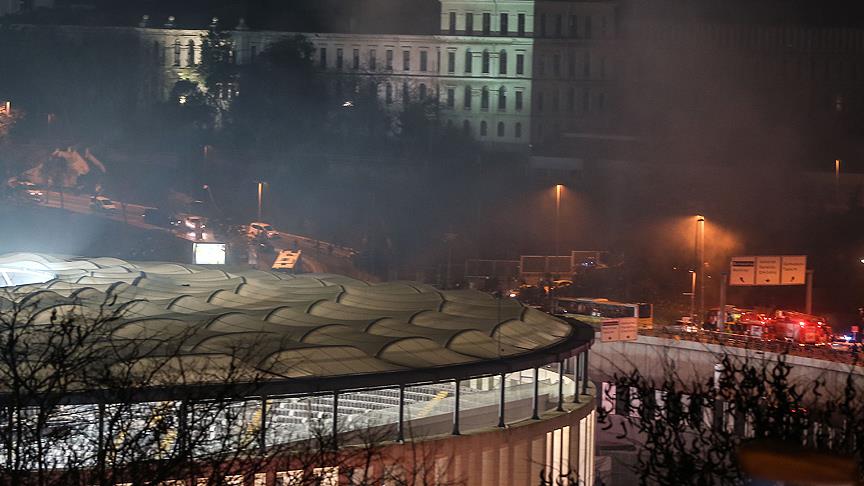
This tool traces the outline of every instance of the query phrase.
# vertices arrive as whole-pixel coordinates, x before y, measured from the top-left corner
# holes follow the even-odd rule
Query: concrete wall
[[[628,373],[635,368],[645,376],[658,381],[662,380],[667,370],[674,370],[686,384],[695,380],[704,381],[713,376],[714,367],[725,353],[738,360],[777,361],[778,354],[733,347],[725,347],[720,345],[645,336],[639,336],[637,341],[625,342],[602,343],[598,338],[593,346],[589,364],[589,375],[594,382],[609,381],[615,374]],[[792,367],[790,378],[794,383],[810,384],[817,379],[824,379],[826,390],[837,392],[841,391],[850,372],[860,376],[864,375],[864,368],[823,360],[793,356],[787,356],[787,361]]]

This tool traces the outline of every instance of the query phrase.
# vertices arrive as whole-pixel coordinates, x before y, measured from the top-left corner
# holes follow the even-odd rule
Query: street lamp
[[[696,326],[695,305],[696,278],[696,270],[688,270],[691,275],[691,280],[690,303],[690,318],[692,326]]]
[[[560,207],[561,197],[562,191],[564,186],[560,184],[555,184],[555,196],[556,200],[555,215],[555,251],[554,256],[560,256]]]
[[[696,315],[701,318],[704,313],[705,275],[704,271],[705,265],[704,245],[705,241],[705,217],[701,215],[697,215],[696,218],[696,250],[699,287],[699,304],[698,311]]]
[[[266,182],[262,181],[257,181],[257,204],[258,202],[257,211],[257,220],[260,221],[262,220],[262,213],[263,193],[263,189]]]

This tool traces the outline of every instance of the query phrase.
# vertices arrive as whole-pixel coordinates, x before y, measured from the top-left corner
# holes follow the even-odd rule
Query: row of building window
[[[589,15],[580,16],[578,15],[569,15],[568,20],[568,27],[565,35],[563,24],[565,17],[561,14],[550,15],[551,19],[551,28],[549,28],[548,21],[546,13],[541,13],[538,20],[538,30],[539,37],[552,37],[559,38],[566,37],[578,39],[590,39],[594,38],[593,17]],[[609,31],[608,18],[605,16],[600,16],[600,38],[607,38]]]
[[[591,53],[586,51],[582,57],[581,70],[577,66],[580,61],[576,52],[571,51],[567,57],[567,78],[574,79],[580,76],[583,78],[592,78],[592,62]],[[553,54],[549,59],[548,66],[551,72],[552,77],[559,78],[563,78],[562,67],[562,58],[561,54]],[[536,72],[537,76],[545,76],[547,72],[547,56],[537,56],[536,63]],[[597,69],[594,73],[598,79],[606,79],[606,57],[601,57],[596,63]]]
[[[496,126],[496,133],[497,137],[507,137],[506,123],[502,122],[498,122]],[[513,126],[513,137],[518,139],[522,138],[522,122],[516,122]],[[488,123],[485,121],[481,121],[479,125],[479,137],[485,137],[489,136],[488,129]],[[473,130],[470,120],[464,120],[462,128],[465,135],[470,136],[473,134]],[[447,124],[449,128],[453,127],[452,120],[448,120]]]
[[[506,50],[502,49],[498,55],[498,75],[509,75],[508,58],[508,54]],[[491,55],[488,50],[483,50],[480,57],[480,72],[483,74],[490,74]],[[470,49],[466,49],[464,56],[464,74],[472,74],[474,71],[474,57],[473,53]],[[447,72],[453,75],[456,71],[456,51],[449,51],[447,54]],[[523,53],[516,53],[515,75],[524,75],[525,57]]]
[[[509,16],[508,12],[499,14],[499,28],[497,34],[502,36],[506,36],[510,35]],[[492,24],[491,13],[482,13],[482,35],[489,36],[492,32],[491,28]],[[465,26],[464,33],[467,35],[475,35],[474,23],[474,14],[470,12],[465,14]],[[525,31],[526,15],[520,12],[517,16],[517,23],[515,32],[517,36],[525,36]],[[453,35],[457,34],[457,12],[450,12],[448,29],[449,33]]]
[[[581,91],[581,111],[585,112],[594,111],[604,111],[606,103],[605,94],[601,92],[596,94],[593,98],[590,90],[586,88]],[[565,103],[564,108],[569,112],[575,112],[577,109],[577,92],[574,87],[570,87],[567,91],[565,98]],[[538,91],[535,97],[534,103],[537,113],[542,113],[546,108],[546,92]],[[556,90],[551,93],[551,98],[548,111],[553,112],[558,112],[561,107],[560,98],[560,92]]]
[[[506,88],[502,86],[497,93],[497,109],[500,111],[506,111],[507,107],[507,93]],[[480,92],[480,110],[489,110],[490,104],[490,92],[488,87],[483,86]],[[473,99],[473,89],[469,86],[465,86],[463,97],[463,109],[468,110],[472,109]],[[455,102],[456,88],[447,88],[445,102],[447,108],[455,108]],[[515,110],[519,111],[523,110],[524,104],[523,91],[514,91],[515,106]]]
[[[385,93],[384,98],[387,105],[394,103],[394,94],[393,85],[388,82],[385,86]],[[411,101],[411,89],[409,83],[402,83],[402,99],[403,103],[407,103]],[[419,83],[417,90],[419,101],[424,101],[427,99],[428,91],[425,83]]]
[[[566,37],[578,39],[594,39],[594,28],[593,17],[589,15],[569,15]],[[537,21],[537,36],[542,37],[555,37],[560,38],[565,37],[564,17],[561,13],[551,16],[551,27],[546,13],[541,13]],[[485,36],[492,36],[492,13],[481,13],[481,30],[475,32],[475,15],[471,12],[465,12],[464,34],[471,35],[478,33]],[[510,14],[501,12],[498,17],[499,28],[495,34],[502,36],[508,36],[513,32],[510,28]],[[517,18],[515,35],[521,37],[526,36],[526,17],[525,13],[518,13]],[[448,34],[454,35],[458,34],[456,12],[449,12]],[[601,16],[599,20],[600,26],[600,38],[606,38],[609,33],[609,22],[607,16]]]
[[[394,49],[385,49],[384,69],[388,71],[394,71]],[[427,72],[429,67],[428,50],[421,50],[419,53],[419,72]],[[377,53],[377,49],[369,49],[368,54],[368,70],[373,71],[378,69]],[[402,50],[402,71],[411,71],[411,52],[407,50]],[[355,70],[359,70],[361,65],[360,60],[360,49],[355,47],[352,51],[351,69]],[[344,52],[343,48],[336,48],[336,53],[335,68],[338,70],[344,70]],[[320,68],[328,68],[327,47],[320,47],[318,60]]]

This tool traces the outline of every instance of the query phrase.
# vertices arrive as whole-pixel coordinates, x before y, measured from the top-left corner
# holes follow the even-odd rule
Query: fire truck
[[[793,311],[781,310],[777,310],[774,315],[773,321],[777,339],[804,345],[823,345],[831,342],[832,336],[832,331],[826,320],[820,317]]]

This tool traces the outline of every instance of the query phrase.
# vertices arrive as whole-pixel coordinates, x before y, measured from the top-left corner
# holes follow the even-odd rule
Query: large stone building
[[[460,0],[440,0],[440,32],[436,35],[350,34],[340,33],[304,33],[315,46],[316,63],[335,77],[346,76],[354,82],[365,77],[376,86],[381,103],[393,109],[403,106],[406,101],[432,98],[439,103],[442,122],[460,128],[480,141],[518,149],[559,138],[562,132],[608,126],[608,107],[615,101],[610,81],[614,72],[615,3],[610,1]],[[173,29],[173,18],[158,26],[145,17],[137,30],[165,68],[166,76],[162,95],[166,96],[173,82],[181,78],[194,77],[194,68],[200,60],[200,40],[205,30]],[[290,34],[286,32],[249,30],[242,22],[231,32],[235,43],[235,58],[238,63],[249,63],[271,43]]]

